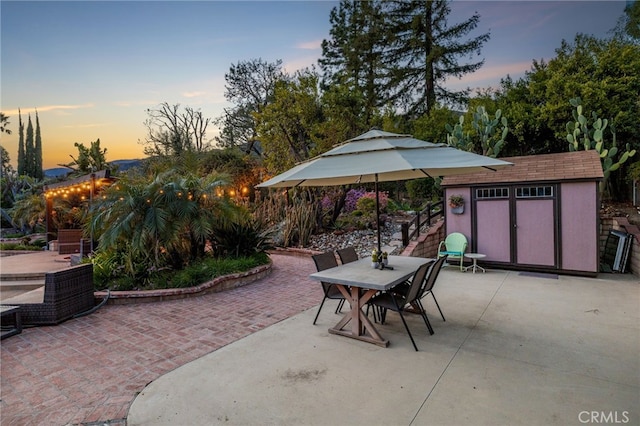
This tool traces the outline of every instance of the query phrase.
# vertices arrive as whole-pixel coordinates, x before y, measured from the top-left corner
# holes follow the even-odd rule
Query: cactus
[[[506,117],[502,116],[500,109],[496,110],[495,118],[491,118],[483,106],[479,106],[473,115],[474,119],[473,126],[479,135],[483,154],[494,158],[498,156],[501,150],[504,145],[505,139],[508,133],[508,125]],[[502,129],[497,135],[495,134],[498,124],[502,124]]]
[[[446,122],[445,127],[448,133],[447,138],[447,145],[463,150],[468,151],[473,151],[473,143],[471,140],[469,132],[463,132],[464,116],[460,116],[457,124],[453,127]]]
[[[491,157],[497,157],[504,145],[506,137],[508,133],[508,125],[506,117],[502,116],[500,109],[496,111],[494,118],[491,118],[483,106],[478,106],[476,110],[473,114],[473,119],[472,126],[479,141],[479,144],[482,149],[482,154]],[[469,151],[474,151],[474,141],[469,132],[463,133],[464,116],[461,116],[458,123],[454,126],[448,124],[444,125],[448,133],[447,138],[448,145],[461,149]],[[495,133],[500,123],[503,127],[498,134]]]
[[[581,145],[586,150],[595,149],[598,153],[600,157],[603,169],[604,178],[601,185],[601,192],[604,192],[611,172],[618,170],[627,160],[635,155],[636,150],[631,150],[628,142],[624,151],[618,158],[616,162],[615,159],[619,152],[617,145],[615,127],[612,123],[610,126],[608,120],[599,118],[595,112],[591,113],[592,120],[592,124],[590,129],[588,120],[583,114],[583,110],[582,103],[580,98],[575,98],[570,100],[570,104],[576,109],[572,111],[574,121],[571,121],[566,124],[567,134],[567,139],[570,151],[578,151]],[[604,136],[604,131],[609,126],[612,136],[612,145],[608,149],[605,145]]]

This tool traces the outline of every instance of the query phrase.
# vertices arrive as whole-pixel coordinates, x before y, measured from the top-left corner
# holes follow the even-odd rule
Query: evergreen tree
[[[330,33],[331,38],[322,42],[322,58],[318,61],[324,74],[322,86],[326,89],[339,85],[348,89],[359,103],[355,105],[364,122],[371,125],[371,121],[377,109],[385,104],[386,100],[382,90],[385,80],[384,66],[381,62],[385,48],[384,25],[384,19],[380,7],[380,2],[374,1],[366,1],[342,0],[338,6],[333,8],[330,15],[331,28]]]
[[[389,43],[384,62],[392,67],[387,88],[390,99],[403,106],[409,115],[415,117],[427,113],[439,103],[454,105],[465,102],[470,90],[451,91],[442,86],[446,79],[452,77],[459,77],[477,70],[483,65],[484,61],[460,63],[460,58],[480,53],[482,46],[490,37],[488,32],[467,40],[462,40],[477,27],[480,18],[477,12],[464,22],[453,25],[446,23],[450,10],[447,0],[393,0],[382,3],[389,20],[386,34],[390,34]]]
[[[447,0],[411,0],[367,1],[343,0],[331,13],[331,39],[322,41],[323,55],[319,62],[324,75],[324,86],[346,85],[366,103],[356,106],[362,109],[365,119],[370,121],[375,108],[398,108],[406,114],[408,119],[414,119],[428,112],[438,104],[459,105],[467,101],[469,90],[451,91],[444,87],[444,82],[451,77],[459,77],[477,70],[483,65],[484,60],[462,63],[460,58],[480,53],[483,44],[490,38],[488,33],[466,39],[467,35],[478,26],[479,18],[477,13],[461,23],[448,25],[447,20],[450,10]]]
[[[25,172],[24,174],[31,177],[35,177],[34,169],[35,161],[34,131],[30,115],[30,113],[28,117],[28,122],[26,134],[25,153]]]
[[[34,174],[33,176],[37,179],[43,179],[44,175],[43,173],[42,160],[42,144],[38,113],[36,109],[36,125],[35,142],[34,165]]]
[[[624,11],[624,15],[620,17],[616,26],[613,31],[614,36],[621,39],[625,39],[636,44],[640,42],[640,1],[628,1]]]
[[[18,148],[17,169],[18,175],[25,175],[25,156],[24,133],[24,125],[21,119],[21,113],[19,109],[19,144]]]
[[[0,146],[0,155],[1,163],[0,174],[0,178],[3,178],[8,175],[12,172],[12,168],[10,162],[10,158],[8,153],[4,147]]]

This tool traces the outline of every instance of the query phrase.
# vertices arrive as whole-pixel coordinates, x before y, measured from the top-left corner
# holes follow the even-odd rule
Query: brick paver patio
[[[250,334],[317,305],[322,297],[322,288],[307,277],[315,269],[309,256],[272,255],[273,271],[269,277],[240,288],[181,300],[129,305],[106,305],[90,315],[70,320],[57,326],[26,328],[21,334],[2,341],[1,349],[0,419],[3,426],[16,425],[125,424],[129,406],[146,385],[164,374]]]

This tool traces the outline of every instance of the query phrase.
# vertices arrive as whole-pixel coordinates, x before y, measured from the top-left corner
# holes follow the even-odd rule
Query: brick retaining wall
[[[98,291],[93,294],[97,301],[103,300],[108,296],[107,304],[112,305],[139,303],[157,302],[161,301],[183,299],[188,297],[199,296],[210,293],[218,292],[238,287],[252,283],[269,275],[272,271],[272,262],[270,261],[267,265],[262,265],[245,272],[231,274],[219,277],[197,286],[185,288],[176,288],[138,291]]]
[[[411,241],[403,251],[401,255],[405,256],[435,258],[437,254],[439,243],[444,240],[444,221],[440,220],[429,228],[426,233],[421,233],[417,239]]]

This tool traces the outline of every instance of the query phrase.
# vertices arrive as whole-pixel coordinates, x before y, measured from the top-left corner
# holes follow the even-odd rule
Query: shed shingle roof
[[[513,163],[514,167],[509,167],[496,171],[489,171],[477,173],[445,177],[442,182],[442,186],[457,186],[474,184],[509,183],[574,180],[601,180],[603,176],[601,163],[598,153],[594,150],[561,153],[503,158],[500,159]]]

